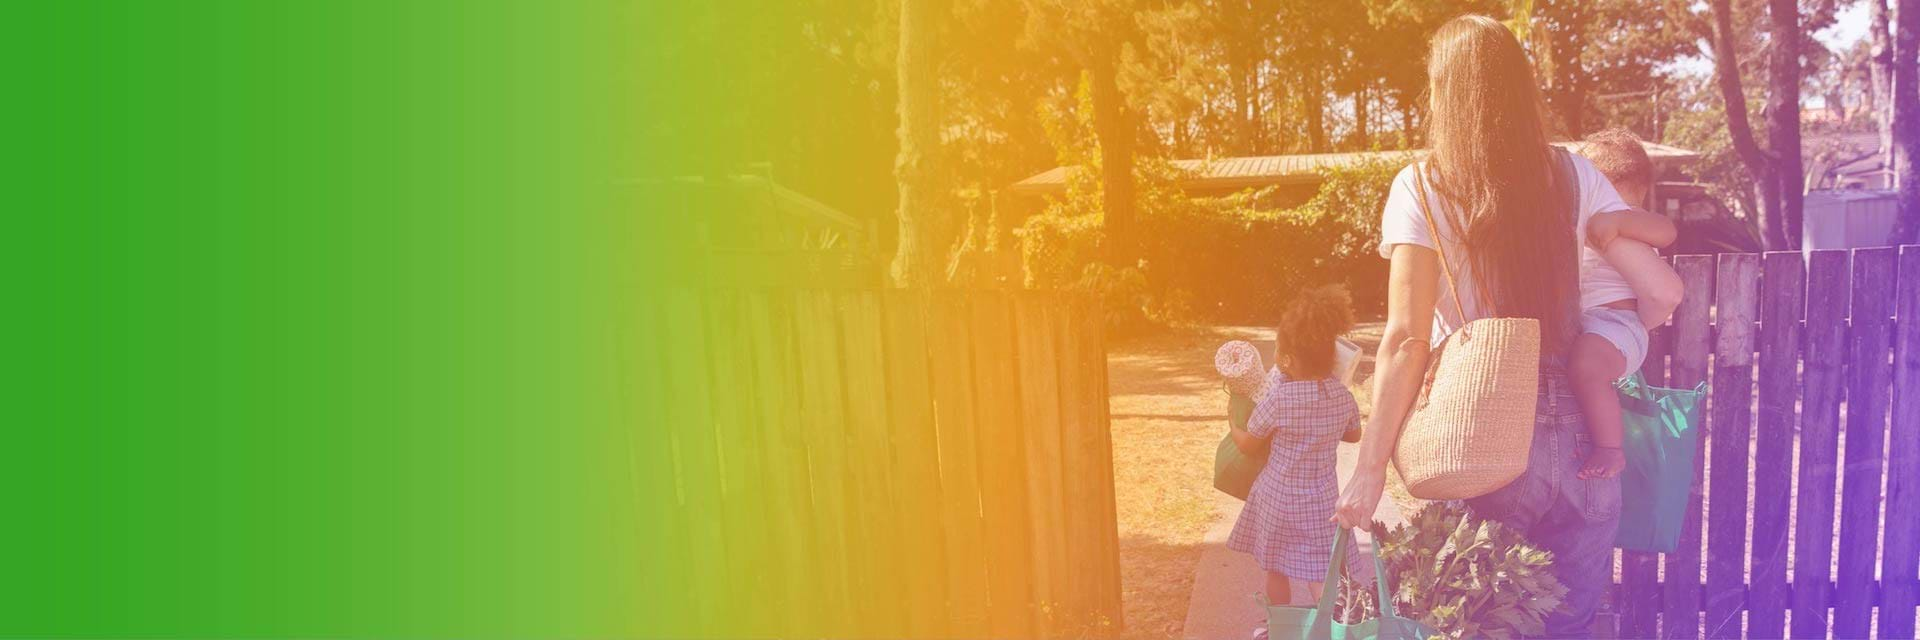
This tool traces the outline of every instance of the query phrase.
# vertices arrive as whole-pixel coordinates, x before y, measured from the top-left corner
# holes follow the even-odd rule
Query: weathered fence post
[[[825,635],[847,635],[856,633],[852,626],[854,619],[849,564],[848,516],[846,466],[846,410],[842,393],[841,340],[837,311],[832,294],[824,292],[803,292],[798,295],[794,324],[802,418],[800,428],[804,432],[809,463],[816,550],[820,575],[814,579],[820,594],[822,627]]]
[[[1017,295],[1014,304],[1014,323],[1022,393],[1020,406],[1026,449],[1026,474],[1032,546],[1030,559],[1040,635],[1056,636],[1062,633],[1071,595],[1067,581],[1067,524],[1064,518],[1065,492],[1062,465],[1063,450],[1060,431],[1054,427],[1062,422],[1059,387],[1059,365],[1054,317],[1059,313],[1052,299],[1032,292]]]
[[[1663,638],[1695,638],[1701,636],[1700,603],[1701,596],[1702,484],[1706,449],[1704,445],[1696,459],[1692,494],[1689,500],[1678,548],[1665,556],[1665,604],[1661,625]],[[1674,347],[1669,384],[1676,387],[1691,388],[1706,379],[1709,350],[1712,344],[1710,326],[1712,300],[1705,294],[1685,298],[1674,317]],[[1674,263],[1688,292],[1714,292],[1714,256],[1677,256]]]
[[[1786,577],[1791,488],[1792,451],[1800,397],[1798,379],[1806,278],[1804,258],[1800,252],[1775,252],[1764,255],[1761,282],[1761,330],[1759,344],[1758,418],[1755,437],[1751,564],[1747,633],[1749,637],[1770,638],[1784,637],[1785,611],[1790,601]]]
[[[952,634],[961,637],[981,637],[990,634],[988,606],[989,562],[981,510],[982,481],[979,470],[979,449],[972,353],[966,346],[972,344],[967,299],[959,295],[940,295],[933,300],[929,311],[927,341],[935,406],[940,474],[942,486],[942,519],[945,530]]]
[[[971,310],[980,451],[987,454],[981,460],[982,499],[988,548],[991,635],[1033,637],[1037,631],[1032,604],[1036,590],[1032,574],[1032,536],[1027,491],[1026,446],[1021,423],[1019,370],[1017,364],[1012,305],[1007,295],[996,292],[983,292],[974,298]]]
[[[948,624],[946,543],[941,514],[943,500],[927,342],[928,299],[925,291],[891,290],[884,293],[882,301],[888,408],[897,510],[900,561],[904,566],[909,635],[916,637],[940,637],[954,635]]]
[[[1813,252],[1809,266],[1806,314],[1803,396],[1795,511],[1793,602],[1790,636],[1796,638],[1827,638],[1829,577],[1832,552],[1839,412],[1845,389],[1843,382],[1848,304],[1848,255],[1841,251]]]
[[[759,394],[759,418],[769,499],[766,529],[784,532],[772,541],[778,559],[779,591],[788,601],[784,629],[795,635],[824,635],[819,610],[821,601],[816,581],[821,571],[817,565],[816,538],[820,533],[809,505],[811,489],[806,444],[807,433],[800,409],[802,401],[793,378],[799,370],[794,358],[795,344],[793,321],[795,307],[791,295],[757,292],[747,297],[746,312],[754,372],[754,393]]]
[[[1838,564],[1833,615],[1833,633],[1839,638],[1860,638],[1869,634],[1877,559],[1884,441],[1891,373],[1889,362],[1891,313],[1895,286],[1895,249],[1889,248],[1854,250],[1848,397],[1845,428],[1843,480]]]
[[[1916,606],[1920,606],[1920,583],[1916,583],[1916,573],[1920,571],[1920,530],[1909,529],[1899,523],[1920,523],[1920,245],[1900,248],[1896,309],[1893,408],[1888,444],[1888,471],[1885,521],[1890,524],[1885,546],[1881,571],[1883,586],[1879,630],[1882,638],[1914,638]]]
[[[1617,603],[1621,612],[1620,638],[1659,638],[1658,625],[1662,596],[1659,586],[1660,554],[1654,552],[1622,551],[1621,556],[1621,600]],[[1667,379],[1667,358],[1672,349],[1672,326],[1666,325],[1650,332],[1649,354],[1641,369],[1642,375],[1650,385],[1665,386]]]
[[[1711,459],[1705,605],[1705,635],[1709,638],[1740,638],[1742,631],[1742,612],[1745,604],[1748,467],[1754,350],[1754,323],[1757,311],[1760,257],[1754,254],[1720,254],[1715,282],[1715,330],[1709,443]]]

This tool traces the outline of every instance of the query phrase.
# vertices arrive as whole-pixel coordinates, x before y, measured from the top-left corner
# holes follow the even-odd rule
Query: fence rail
[[[1120,590],[1102,317],[1092,303],[1046,293],[769,290],[676,292],[641,306],[642,329],[664,352],[640,357],[661,364],[641,402],[661,402],[668,430],[635,446],[643,472],[669,468],[675,490],[658,516],[666,533],[665,552],[685,557],[657,593],[698,620],[692,628],[656,629],[666,635],[889,637],[1022,637],[1111,635],[1120,629]]]
[[[1657,330],[1644,375],[1651,381],[1685,388],[1710,379],[1704,439],[1679,550],[1668,554],[1620,553],[1615,602],[1623,638],[1866,638],[1914,638],[1920,567],[1920,246],[1855,250],[1677,257],[1674,261],[1689,294],[1670,325]]]

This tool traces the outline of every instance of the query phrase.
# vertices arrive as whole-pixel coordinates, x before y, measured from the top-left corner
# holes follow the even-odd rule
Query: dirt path
[[[1256,327],[1206,327],[1117,343],[1110,346],[1109,366],[1117,512],[1120,540],[1124,616],[1127,638],[1165,638],[1182,636],[1194,587],[1194,569],[1207,548],[1209,531],[1237,512],[1238,501],[1218,498],[1211,486],[1213,452],[1225,431],[1225,404],[1217,374],[1212,369],[1213,353],[1222,342],[1239,338],[1255,343],[1271,359],[1271,329]],[[1362,326],[1351,335],[1364,347],[1359,377],[1369,376],[1380,329],[1377,323]]]
[[[1224,403],[1217,376],[1212,370],[1212,353],[1225,340],[1270,341],[1270,332],[1222,326],[1151,337],[1112,345],[1109,356],[1109,385],[1126,638],[1178,638],[1186,617],[1193,572],[1206,533],[1217,518],[1211,483],[1212,454],[1224,430]]]

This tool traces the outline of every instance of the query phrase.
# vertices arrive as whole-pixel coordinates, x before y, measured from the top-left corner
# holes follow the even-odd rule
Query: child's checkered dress
[[[1336,526],[1330,521],[1338,495],[1336,452],[1341,434],[1358,422],[1358,406],[1350,391],[1335,379],[1290,381],[1276,368],[1268,374],[1273,378],[1267,398],[1257,405],[1246,426],[1257,437],[1271,437],[1269,461],[1257,479],[1228,542],[1229,549],[1252,554],[1262,569],[1306,581],[1324,580]]]

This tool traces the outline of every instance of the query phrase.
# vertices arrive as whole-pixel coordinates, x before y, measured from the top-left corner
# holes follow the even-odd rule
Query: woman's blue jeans
[[[1527,470],[1517,479],[1493,493],[1466,501],[1470,511],[1518,530],[1532,543],[1554,554],[1553,573],[1568,591],[1562,606],[1547,617],[1544,636],[1551,638],[1589,638],[1594,616],[1612,581],[1610,561],[1621,509],[1620,480],[1582,480],[1576,475],[1591,445],[1585,422],[1569,386],[1563,367],[1555,363],[1543,363],[1537,403],[1537,414]]]

